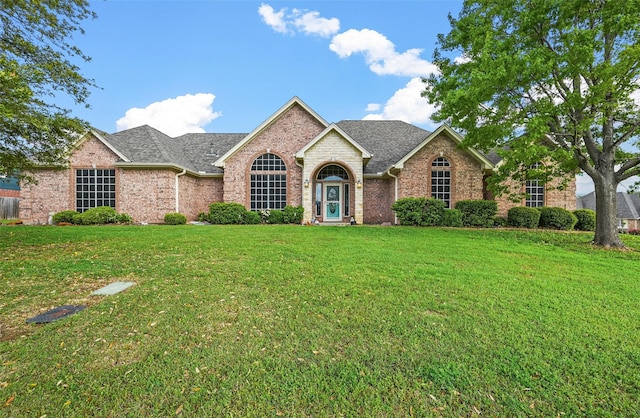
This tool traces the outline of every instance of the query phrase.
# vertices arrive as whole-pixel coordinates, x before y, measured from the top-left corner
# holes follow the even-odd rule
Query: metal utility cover
[[[93,292],[91,295],[112,295],[120,292],[126,289],[135,284],[134,282],[115,282],[108,285]]]
[[[71,315],[83,310],[87,306],[79,305],[65,305],[48,311],[26,320],[27,323],[47,323],[55,321]]]

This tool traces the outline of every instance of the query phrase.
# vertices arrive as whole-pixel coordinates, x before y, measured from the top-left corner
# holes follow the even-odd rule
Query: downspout
[[[300,205],[304,207],[304,166],[300,163],[299,163],[297,157],[296,159],[294,155],[294,160],[296,165],[301,168],[301,172],[302,176],[301,175],[302,185],[301,200]]]
[[[391,171],[391,167],[387,172],[388,175],[394,179],[394,184],[395,182],[394,189],[394,204],[398,199],[398,177],[392,174]],[[397,217],[394,211],[394,225],[398,225],[398,221]]]
[[[183,168],[182,172],[176,174],[175,179],[175,212],[179,214],[179,177],[185,175],[187,170]]]

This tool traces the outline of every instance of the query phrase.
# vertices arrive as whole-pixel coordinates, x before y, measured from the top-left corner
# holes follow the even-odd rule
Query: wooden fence
[[[0,219],[19,219],[19,198],[11,197],[0,197]]]

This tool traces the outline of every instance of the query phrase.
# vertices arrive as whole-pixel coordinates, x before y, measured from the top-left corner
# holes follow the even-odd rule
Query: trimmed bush
[[[67,210],[55,213],[52,217],[52,221],[54,224],[58,224],[64,222],[69,223],[73,223],[73,220],[74,216],[79,214],[77,211],[73,210]]]
[[[534,208],[528,207],[514,207],[508,210],[507,223],[508,226],[522,228],[537,228],[539,224],[540,216],[540,212]]]
[[[267,221],[270,224],[283,224],[284,222],[284,216],[283,211],[279,210],[270,210],[269,217]]]
[[[460,210],[462,214],[462,218],[463,226],[470,227],[480,227],[484,228],[493,226],[493,220],[497,213],[497,202],[492,200],[464,200],[456,202],[455,209]]]
[[[440,225],[441,220],[444,215],[445,207],[444,202],[438,199],[421,197],[417,198],[410,197],[397,200],[392,206],[392,210],[395,211],[401,225],[420,226],[431,226]]]
[[[496,227],[505,227],[507,224],[507,218],[497,216],[493,218],[493,226]]]
[[[302,221],[304,212],[304,208],[301,206],[293,206],[287,205],[283,210],[283,222],[290,224],[300,224]]]
[[[462,212],[456,209],[445,209],[441,220],[440,225],[446,227],[462,227],[463,225],[462,216]]]
[[[595,231],[596,223],[596,215],[595,211],[588,209],[580,209],[573,212],[577,219],[578,220],[574,228],[581,231]]]
[[[262,220],[260,215],[258,212],[250,211],[246,211],[245,214],[244,223],[247,224],[260,224]]]
[[[184,214],[172,212],[173,213],[169,213],[165,214],[164,219],[164,223],[168,225],[182,225],[186,224],[187,220],[186,216]]]
[[[208,223],[217,224],[241,224],[245,223],[245,214],[247,211],[245,207],[238,203],[229,203],[217,202],[209,205]]]
[[[82,213],[77,213],[73,216],[72,223],[82,225],[94,225],[114,223],[120,223],[121,215],[116,212],[112,207],[106,206],[100,206],[88,210]]]
[[[566,209],[557,207],[541,207],[537,209],[540,211],[539,227],[561,230],[572,230],[577,222],[578,220],[576,216]]]

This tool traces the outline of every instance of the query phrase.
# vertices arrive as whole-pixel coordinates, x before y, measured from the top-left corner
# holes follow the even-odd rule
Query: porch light
[[[362,182],[359,178],[357,182],[357,187],[360,188],[362,188]]]
[[[307,188],[309,187],[309,180],[307,179],[305,179],[304,183],[304,187]]]

